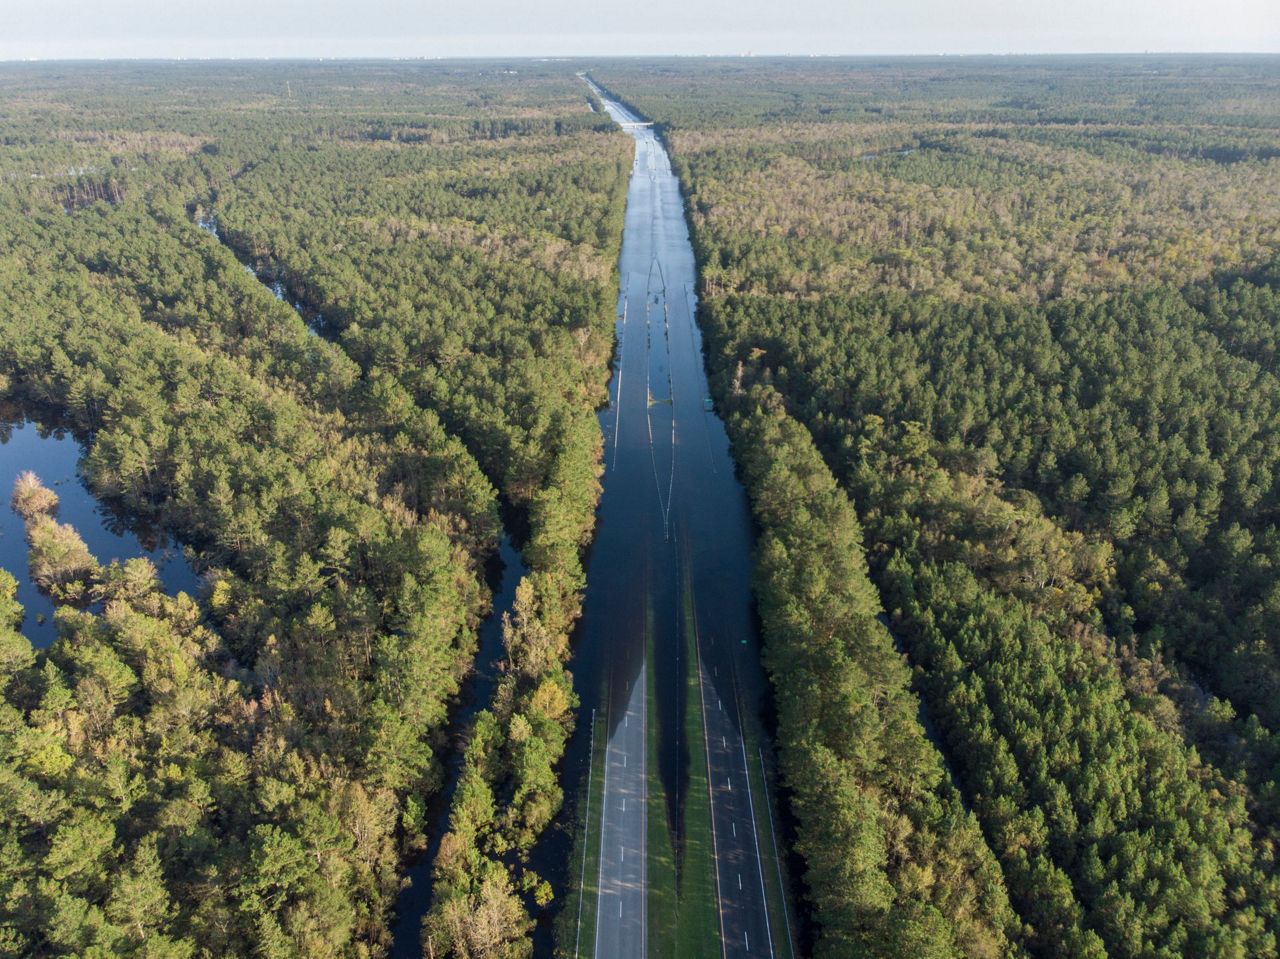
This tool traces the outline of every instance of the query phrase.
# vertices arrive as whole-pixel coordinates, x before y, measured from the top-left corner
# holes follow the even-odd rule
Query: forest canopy
[[[0,942],[6,954],[349,956],[384,954],[405,859],[423,854],[429,831],[460,830],[461,808],[444,827],[430,818],[451,754],[464,749],[508,814],[479,825],[437,871],[436,907],[486,896],[515,948],[527,948],[525,912],[545,905],[549,891],[524,855],[561,804],[554,768],[573,722],[567,636],[581,605],[583,547],[594,523],[600,439],[594,413],[604,394],[628,149],[608,120],[589,108],[583,85],[570,71],[501,65],[147,64],[0,66],[0,232],[0,393],[42,424],[68,430],[83,443],[82,473],[93,492],[122,516],[161,528],[187,547],[205,582],[198,596],[165,596],[143,565],[93,558],[33,477],[16,491],[39,584],[62,603],[54,646],[34,651],[18,633],[12,592],[1,579],[5,772],[0,801],[5,867],[0,883]],[[530,568],[506,649],[509,680],[473,725],[451,724],[491,599],[484,571],[505,519]],[[522,749],[492,742],[492,724],[533,724]]]
[[[724,417],[757,529],[753,582],[773,700],[786,836],[793,836],[804,951],[820,956],[1277,959],[1280,932],[1280,64],[1275,57],[625,61],[589,63],[0,64],[0,400],[81,443],[83,480],[114,515],[172,536],[201,575],[196,595],[167,595],[147,560],[94,555],[35,472],[3,492],[22,520],[32,580],[59,605],[53,645],[37,650],[22,633],[13,569],[0,577],[0,955],[384,956],[406,862],[433,849],[422,946],[432,955],[523,957],[555,891],[531,858],[564,800],[557,769],[576,719],[569,657],[601,482],[598,408],[606,399],[631,146],[575,72],[580,69],[658,127],[680,177],[699,268],[699,312],[715,409]],[[492,593],[485,570],[505,529],[528,568],[503,623],[491,698],[457,721]]]

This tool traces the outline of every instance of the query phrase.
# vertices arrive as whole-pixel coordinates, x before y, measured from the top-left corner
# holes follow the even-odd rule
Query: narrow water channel
[[[308,332],[313,336],[321,334],[324,323],[323,315],[318,311],[309,309],[291,294],[280,276],[268,274],[243,259],[238,251],[229,244],[221,234],[220,228],[216,215],[207,213],[196,219],[196,225],[222,244],[236,256],[244,269],[270,291],[277,300],[286,303],[305,321]]]
[[[464,688],[455,712],[451,715],[450,726],[455,732],[454,748],[447,767],[444,788],[431,801],[431,819],[433,823],[424,855],[406,870],[408,884],[397,899],[391,959],[422,959],[421,926],[431,904],[432,866],[447,828],[449,811],[463,768],[465,741],[472,721],[478,712],[487,707],[492,700],[498,677],[498,665],[503,656],[502,623],[504,615],[512,611],[517,586],[528,571],[518,550],[512,545],[509,535],[504,532],[490,571],[490,586],[494,589],[493,610],[478,629],[479,644],[474,663],[474,671]]]
[[[503,618],[513,610],[516,588],[528,570],[508,533],[502,532],[498,549],[487,570],[489,585],[493,591],[493,608],[478,630],[478,645],[471,673],[450,716],[449,728],[455,732],[442,790],[430,799],[429,818],[431,823],[426,850],[405,871],[406,884],[397,898],[390,959],[422,959],[421,926],[431,906],[432,866],[447,828],[449,811],[463,769],[464,749],[471,722],[479,711],[490,705],[498,677],[498,664],[504,654],[502,635]],[[279,276],[261,272],[243,258],[222,236],[215,214],[207,214],[197,219],[197,226],[226,246],[249,272],[279,300],[286,302],[306,321],[310,333],[323,336],[323,315],[292,298]]]
[[[18,474],[31,470],[60,497],[56,515],[59,522],[73,526],[100,563],[146,556],[156,567],[161,584],[167,593],[185,592],[196,596],[200,580],[179,546],[163,531],[144,529],[115,514],[91,494],[77,468],[83,448],[68,432],[44,429],[12,408],[0,408],[0,567],[9,571],[18,581],[17,597],[26,612],[21,631],[37,648],[47,648],[56,637],[53,615],[56,607],[53,601],[36,587],[30,576],[23,519],[9,508],[9,496]]]

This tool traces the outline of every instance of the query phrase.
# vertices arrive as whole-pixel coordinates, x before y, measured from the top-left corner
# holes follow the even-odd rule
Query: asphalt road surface
[[[599,870],[599,890],[595,954],[601,957],[645,956],[647,933],[646,891],[646,720],[645,671],[642,667],[621,710],[622,725],[615,730],[606,747],[604,767],[604,793]]]
[[[600,674],[607,727],[600,831],[599,890],[594,955],[599,959],[643,959],[648,945],[646,842],[650,790],[661,789],[673,836],[681,835],[683,811],[692,802],[711,804],[719,932],[724,958],[774,956],[774,937],[766,902],[756,816],[766,816],[746,774],[752,758],[741,735],[743,716],[756,716],[764,686],[750,604],[751,526],[744,495],[735,477],[723,426],[708,405],[700,335],[695,322],[695,265],[677,179],[654,131],[596,89],[611,116],[637,141],[621,253],[618,340],[610,406],[602,417],[605,442],[605,489],[588,571],[582,645],[576,670],[580,677]],[[707,796],[687,796],[688,744],[681,743],[685,678],[692,672],[698,682],[706,751]],[[685,590],[689,588],[697,639],[696,661],[685,661]],[[590,704],[590,678],[582,696]]]

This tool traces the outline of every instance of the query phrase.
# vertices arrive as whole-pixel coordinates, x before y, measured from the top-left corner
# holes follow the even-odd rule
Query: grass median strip
[[[649,772],[647,795],[648,810],[647,825],[648,933],[650,954],[656,957],[675,956],[680,922],[680,909],[675,846],[666,809],[665,795],[660,776],[655,773],[659,768],[659,750],[662,737],[656,710],[650,708],[650,721],[646,733],[647,768]],[[646,694],[652,707],[656,694],[656,668],[646,670]],[[646,632],[646,656],[652,664],[655,653],[653,631],[649,628]]]
[[[680,892],[683,911],[679,942],[680,956],[714,956],[720,953],[718,898],[709,786],[707,776],[707,758],[698,650],[698,628],[691,577],[686,564],[682,585],[682,630],[686,654],[684,726],[683,730],[689,753],[689,779],[684,808],[684,850]]]

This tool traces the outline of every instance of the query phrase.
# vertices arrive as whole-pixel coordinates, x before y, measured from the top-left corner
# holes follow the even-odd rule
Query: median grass
[[[683,815],[683,856],[677,869],[676,842],[667,813],[667,799],[659,769],[660,748],[675,730],[661,728],[656,709],[655,641],[652,606],[647,610],[645,635],[647,716],[646,742],[647,782],[647,879],[648,955],[662,959],[720,955],[718,904],[702,708],[699,692],[697,632],[691,583],[686,569],[683,581],[680,630],[687,667],[682,678],[684,714],[680,732],[689,754],[688,780]],[[579,822],[572,867],[575,883],[581,878],[581,887],[569,893],[558,924],[556,956],[586,959],[594,955],[604,783],[603,772],[608,729],[606,713],[595,715],[592,768],[578,798]]]
[[[698,636],[692,581],[686,564],[683,580],[682,630],[686,656],[684,720],[683,729],[690,759],[688,785],[684,810],[684,853],[680,887],[683,914],[678,947],[680,956],[705,956],[718,954],[720,943],[719,912],[703,711],[698,670]]]
[[[684,720],[679,730],[690,759],[682,825],[683,854],[677,870],[676,845],[666,813],[667,805],[659,776],[650,776],[649,809],[649,954],[660,959],[720,955],[718,907],[702,713],[697,670],[697,637],[690,577],[684,565],[680,630],[686,667],[682,681]],[[649,756],[651,769],[656,769],[661,731],[650,722]],[[654,683],[650,672],[650,692]]]
[[[647,777],[647,914],[649,954],[658,957],[677,955],[675,946],[680,917],[680,907],[674,842],[666,812],[666,798],[658,772],[662,734],[654,704],[656,700],[656,669],[646,668],[646,692],[649,720],[646,731]],[[646,628],[646,661],[652,665],[655,654],[653,629]],[[651,606],[646,621],[652,623]]]

